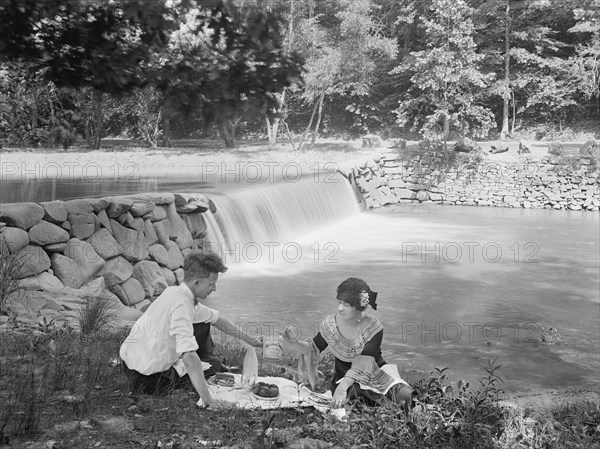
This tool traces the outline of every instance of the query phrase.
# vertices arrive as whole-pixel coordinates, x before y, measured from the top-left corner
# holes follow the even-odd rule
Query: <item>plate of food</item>
[[[251,392],[252,396],[259,400],[268,401],[276,401],[279,397],[279,388],[277,385],[264,382],[258,382],[253,385],[250,392]]]
[[[232,374],[228,373],[217,373],[208,379],[208,384],[215,385],[227,387],[235,387],[235,378]]]

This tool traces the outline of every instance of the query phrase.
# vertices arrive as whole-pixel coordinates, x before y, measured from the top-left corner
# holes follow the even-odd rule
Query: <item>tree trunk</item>
[[[443,130],[444,145],[444,149],[447,150],[447,141],[449,137],[449,133],[450,125],[449,115],[446,113],[444,117]]]
[[[101,140],[102,128],[102,99],[103,95],[101,91],[97,90],[93,90],[93,102],[94,100],[93,111],[94,135],[92,149],[99,149]]]
[[[317,121],[315,125],[315,129],[312,137],[311,144],[309,149],[313,148],[316,142],[318,135],[320,125],[322,116],[322,109],[324,98],[324,92],[320,95],[318,103],[318,110]]]
[[[219,119],[219,129],[221,136],[223,139],[227,148],[234,148],[235,144],[235,130],[233,125],[231,119],[225,118]]]
[[[35,86],[33,90],[34,104],[34,106],[32,118],[32,130],[37,130],[38,126],[39,104],[39,91],[38,86]]]
[[[318,102],[314,105],[311,117],[307,126],[302,135],[297,149],[300,150],[305,139],[312,126],[318,107]]]
[[[505,25],[505,52],[504,56],[505,76],[505,88],[509,90],[510,80],[510,4],[510,0],[506,0]],[[503,113],[502,128],[500,136],[501,140],[505,140],[507,137],[509,125],[509,92],[505,92],[503,96]]]
[[[512,120],[511,135],[514,135],[514,132],[516,120],[516,104],[514,92],[511,91],[512,107]]]
[[[171,144],[170,126],[170,117],[171,119],[170,111],[168,111],[166,107],[163,106],[162,111],[163,111],[162,120],[163,131],[162,146],[171,148],[172,142]]]

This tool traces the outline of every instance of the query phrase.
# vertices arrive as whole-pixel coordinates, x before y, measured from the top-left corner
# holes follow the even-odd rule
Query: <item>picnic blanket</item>
[[[288,408],[307,407],[312,406],[322,412],[327,412],[330,408],[330,403],[332,396],[331,391],[321,394],[313,392],[303,385],[299,385],[295,382],[281,377],[258,377],[256,382],[264,382],[277,385],[279,389],[279,396],[273,400],[268,400],[259,398],[251,393],[244,390],[241,386],[241,374],[233,374],[235,379],[235,383],[233,387],[222,386],[209,383],[208,387],[210,392],[214,399],[230,403],[236,407],[250,409],[271,409]]]

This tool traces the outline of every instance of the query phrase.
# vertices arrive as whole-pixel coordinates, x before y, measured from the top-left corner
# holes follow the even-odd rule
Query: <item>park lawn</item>
[[[415,387],[419,394],[416,406],[409,415],[391,403],[370,410],[359,405],[350,407],[348,420],[344,422],[310,408],[267,411],[248,411],[229,408],[200,410],[195,405],[197,394],[190,388],[183,388],[163,396],[130,396],[125,376],[114,362],[125,333],[102,331],[84,336],[67,327],[59,328],[48,323],[38,331],[13,329],[0,335],[0,397],[2,402],[0,442],[14,447],[37,448],[97,447],[102,448],[193,448],[216,447],[261,448],[372,447],[471,447],[475,448],[552,447],[600,448],[600,404],[596,401],[584,401],[541,414],[533,410],[501,407],[497,401],[500,384],[496,370],[498,365],[491,364],[475,390],[461,383],[451,385],[445,371],[437,369],[429,376],[406,377]],[[240,346],[226,344],[218,348],[229,364],[240,364],[243,352]],[[261,375],[290,375],[291,359],[287,358],[281,366],[270,366],[271,372],[261,371]],[[327,359],[319,366],[325,373],[317,388],[323,390],[326,386],[325,378],[331,361]]]

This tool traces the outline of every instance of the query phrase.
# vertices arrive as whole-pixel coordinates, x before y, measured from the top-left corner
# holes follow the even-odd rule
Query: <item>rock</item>
[[[69,224],[71,225],[70,234],[73,237],[81,240],[90,237],[97,229],[97,225],[99,228],[99,223],[93,213],[90,213],[85,215],[81,215],[69,214],[68,219]]]
[[[548,149],[548,154],[552,155],[559,156],[563,155],[564,151],[563,145],[561,143],[557,142],[553,142],[549,144]]]
[[[416,195],[416,199],[421,202],[429,200],[430,196],[429,192],[426,190],[419,190]]]
[[[46,252],[57,253],[63,253],[65,248],[66,248],[66,242],[62,243],[59,243],[55,244],[47,245],[43,247]]]
[[[520,141],[519,143],[518,154],[528,154],[530,153],[530,149],[525,145],[523,141]]]
[[[400,188],[402,189],[395,189],[394,192],[397,198],[400,199],[415,199],[417,194],[413,191],[408,189]]]
[[[109,218],[115,219],[119,217],[123,214],[131,209],[134,203],[133,199],[126,197],[112,197],[109,205],[106,211]]]
[[[123,249],[112,235],[109,230],[105,228],[102,228],[97,231],[87,240],[94,248],[100,257],[106,260],[113,258],[122,253]]]
[[[366,135],[362,137],[362,147],[365,148],[381,148],[383,145],[382,139],[379,136],[375,135]]]
[[[165,267],[170,264],[169,261],[169,257],[167,249],[161,244],[155,244],[150,246],[148,251],[150,258],[159,264]]]
[[[29,236],[28,232],[20,228],[8,226],[4,226],[6,227],[1,228],[0,232],[8,249],[11,254],[15,254],[25,247],[29,242]]]
[[[479,144],[469,138],[465,137],[457,141],[453,147],[454,152],[462,152],[467,153],[480,150],[481,148]]]
[[[144,231],[144,220],[141,218],[139,217],[135,217],[137,218],[133,218],[133,220],[129,226],[141,233],[145,232]]]
[[[144,260],[135,264],[133,270],[133,277],[139,281],[143,288],[146,294],[146,296],[151,298],[158,295],[164,291],[169,285],[163,275],[159,265],[155,262]]]
[[[133,266],[124,258],[120,256],[106,261],[105,265],[103,267],[96,275],[101,276],[104,278],[106,283],[109,288],[124,282],[133,275]]]
[[[97,214],[102,211],[105,211],[109,205],[109,201],[105,198],[88,198],[87,200],[90,205],[92,208],[93,212]]]
[[[132,306],[139,303],[145,299],[145,295],[144,290],[141,284],[135,278],[131,277],[126,281],[124,283],[115,285],[110,287],[110,291],[116,295],[124,305],[128,306]]]
[[[182,218],[191,235],[193,239],[203,237],[206,231],[206,225],[203,214],[199,213],[193,213],[182,216]]]
[[[131,228],[133,228],[132,223],[133,225],[134,218],[129,212],[125,212],[114,219],[122,225]]]
[[[161,271],[161,272],[163,276],[167,282],[168,286],[172,286],[176,284],[176,278],[173,272],[174,271],[172,271],[165,267],[160,267]]]
[[[112,235],[112,230],[111,228],[109,219],[107,214],[105,210],[104,210],[97,212],[97,217],[101,225],[102,226],[107,229]]]
[[[167,212],[165,207],[161,206],[156,206],[151,212],[143,217],[145,219],[149,219],[153,222],[158,222],[163,220],[168,217],[167,216]]]
[[[192,198],[185,194],[175,193],[174,196],[174,203],[176,207],[180,207],[188,203],[191,199]]]
[[[177,244],[173,241],[169,241],[167,245],[168,263],[164,265],[171,270],[175,271],[178,268],[183,266],[184,258]]]
[[[149,192],[151,193],[146,193],[142,195],[130,195],[127,197],[135,201],[149,201],[157,205],[163,205],[170,204],[174,202],[174,194],[170,193],[158,192]]]
[[[52,201],[48,202],[43,202],[39,204],[44,208],[45,214],[43,219],[51,223],[56,224],[60,224],[67,220],[67,210],[62,201]]]
[[[68,232],[62,228],[56,225],[43,220],[41,221],[29,229],[29,241],[33,244],[41,246],[67,242],[70,238]]]
[[[89,201],[82,199],[75,199],[73,200],[68,200],[63,203],[66,209],[67,209],[68,215],[85,215],[93,213],[93,208]]]
[[[429,200],[436,202],[440,202],[444,200],[444,196],[442,194],[433,192],[429,192]]]
[[[51,266],[53,271],[57,277],[65,286],[77,289],[82,285],[83,281],[82,277],[77,264],[74,260],[61,254],[53,254],[51,260]]]
[[[169,221],[165,219],[159,222],[155,222],[154,227],[156,234],[158,242],[160,243],[168,249],[170,238],[170,225]]]
[[[587,140],[580,148],[579,153],[580,157],[587,157],[591,159],[596,159],[597,162],[600,157],[600,145],[594,140]]]
[[[26,245],[18,254],[18,259],[21,266],[16,278],[19,279],[36,275],[49,269],[51,265],[50,259],[43,249],[38,246]]]
[[[33,276],[24,278],[19,281],[20,287],[26,290],[35,290],[33,291],[60,289],[64,288],[64,284],[60,280],[60,279],[51,274],[47,272],[43,272]]]
[[[179,268],[173,271],[176,279],[176,284],[179,285],[183,282],[184,278],[184,272],[183,268]]]
[[[150,300],[146,299],[144,299],[144,300],[132,306],[137,310],[138,310],[143,313],[147,310],[147,309],[152,303]]]
[[[113,235],[119,244],[123,249],[121,253],[129,262],[137,262],[148,258],[148,245],[144,237],[144,234],[132,229],[123,226],[116,221],[111,219],[110,221],[111,227],[113,231]]]
[[[153,202],[147,201],[135,201],[131,208],[129,212],[131,213],[133,217],[141,217],[150,213],[151,213],[156,206]]]
[[[508,146],[503,144],[504,145],[499,145],[498,147],[494,146],[491,146],[491,149],[488,151],[493,154],[498,154],[510,151]]]
[[[210,212],[214,214],[217,212],[217,208],[215,203],[210,199],[208,200],[209,208]]]
[[[150,219],[145,219],[144,222],[143,233],[148,245],[152,245],[157,242],[158,242],[158,239],[155,228]]]
[[[44,208],[36,203],[26,202],[28,203],[20,203],[4,204],[0,203],[0,221],[4,222],[9,226],[19,228],[23,230],[27,230],[42,220],[45,214]]]
[[[76,238],[72,238],[67,243],[67,247],[64,252],[64,255],[74,260],[78,267],[82,278],[83,283],[87,282],[95,274],[101,269],[105,262],[97,253],[92,245]]]

